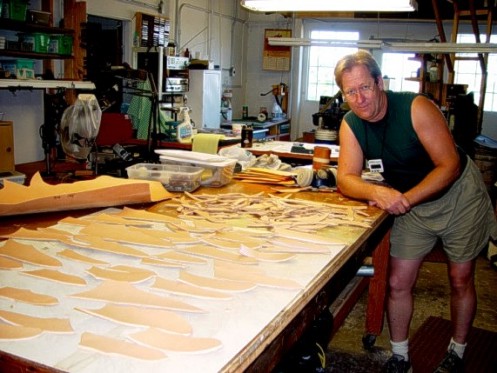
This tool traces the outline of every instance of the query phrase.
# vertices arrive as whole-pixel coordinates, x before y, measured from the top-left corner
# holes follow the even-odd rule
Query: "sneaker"
[[[383,368],[383,372],[386,373],[410,373],[412,372],[412,368],[410,362],[405,360],[403,356],[395,354],[386,362],[386,363]]]
[[[437,368],[433,373],[464,373],[464,366],[463,361],[453,350],[449,350]]]

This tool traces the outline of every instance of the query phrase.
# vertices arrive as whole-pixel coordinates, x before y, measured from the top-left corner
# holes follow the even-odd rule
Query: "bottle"
[[[176,46],[174,42],[175,41],[169,41],[167,45],[166,54],[168,56],[176,56]]]
[[[188,113],[189,109],[185,107],[181,109],[181,110],[183,114],[183,121],[178,125],[176,129],[177,133],[177,141],[181,143],[190,143],[192,138],[193,132],[193,130],[190,118]]]
[[[242,108],[242,119],[247,119],[248,117],[248,107],[247,105],[243,105]]]
[[[230,100],[228,103],[228,106],[226,116],[227,121],[230,122],[232,121],[232,105]]]
[[[272,118],[273,120],[277,120],[282,118],[282,114],[283,114],[282,110],[280,106],[277,102],[275,102],[272,109]]]
[[[252,147],[253,133],[253,128],[250,126],[246,125],[242,127],[241,138],[241,147],[244,148],[250,148]]]

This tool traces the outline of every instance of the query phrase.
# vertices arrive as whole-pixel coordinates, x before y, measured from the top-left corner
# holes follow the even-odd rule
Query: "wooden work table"
[[[332,304],[355,277],[365,258],[371,255],[375,269],[374,276],[366,280],[369,287],[368,309],[365,318],[365,334],[371,342],[382,330],[388,256],[389,248],[388,241],[391,222],[387,214],[373,207],[367,207],[366,211],[372,219],[372,228],[341,227],[331,232],[347,242],[347,246],[335,256],[319,254],[298,254],[298,258],[282,265],[289,265],[287,272],[297,278],[302,271],[314,271],[307,274],[308,280],[303,289],[292,292],[275,289],[255,290],[237,295],[234,300],[221,305],[207,302],[207,307],[215,310],[200,323],[207,329],[199,334],[213,335],[222,340],[224,346],[221,350],[203,354],[199,356],[183,355],[180,360],[172,354],[159,365],[143,364],[140,371],[188,371],[255,372],[270,371],[312,323]],[[0,365],[18,371],[53,372],[61,371],[88,372],[89,367],[106,367],[107,371],[136,371],[137,361],[125,365],[120,357],[97,358],[107,360],[95,366],[91,365],[92,354],[77,348],[78,336],[53,335],[42,338],[43,344],[34,340],[10,342],[0,341]],[[0,218],[0,233],[11,232],[22,226],[30,228],[52,225],[65,216],[85,215],[99,210],[74,211]],[[194,194],[247,193],[270,192],[269,187],[256,184],[247,184],[234,181],[222,188],[200,188]],[[337,193],[311,192],[299,192],[292,197],[345,205],[356,205],[360,203],[348,199]],[[356,293],[335,317],[333,329],[338,328],[357,298]],[[167,201],[153,205],[129,206],[135,208],[142,208],[157,212],[164,211]],[[52,355],[58,356],[73,344],[70,357],[46,357],[54,350],[58,351]],[[12,283],[8,281],[9,271],[0,271],[1,284]],[[264,325],[251,329],[245,325],[256,323],[258,319],[264,319]],[[0,310],[8,307],[10,303],[0,299]],[[97,308],[98,304],[90,301],[88,308]],[[273,303],[279,305],[277,310],[271,310]],[[172,273],[170,269],[158,274]],[[185,368],[178,369],[183,361]],[[81,291],[80,287],[72,293]],[[281,296],[284,302],[279,304]]]
[[[294,142],[282,141],[272,141],[268,142],[255,142],[251,148],[246,149],[256,156],[259,156],[265,154],[272,154],[277,156],[284,161],[299,163],[305,163],[309,164],[312,163],[314,146],[329,147],[331,152],[330,155],[330,163],[336,164],[338,160],[339,150],[339,146],[327,144]],[[302,151],[291,151],[294,147]]]

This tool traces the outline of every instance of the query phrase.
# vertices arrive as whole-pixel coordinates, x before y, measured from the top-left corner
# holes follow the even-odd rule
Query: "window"
[[[415,54],[403,53],[383,53],[381,65],[383,76],[388,76],[389,80],[389,89],[393,91],[402,91],[419,92],[420,87],[420,83],[416,81],[410,81],[406,79],[410,77],[414,78],[418,76],[418,70],[421,66],[421,61],[414,59]]]
[[[309,49],[309,62],[307,92],[307,100],[312,101],[318,101],[321,96],[333,96],[339,91],[339,87],[335,84],[334,75],[334,68],[339,59],[345,55],[356,52],[359,48],[349,47],[311,46]],[[390,78],[389,85],[389,89],[395,91],[406,91],[419,92],[419,83],[414,81],[408,81],[404,77],[415,77],[422,62],[413,59],[414,54],[398,53],[383,53],[382,62],[382,73]],[[311,31],[311,40],[344,41],[355,41],[359,40],[359,32]]]
[[[309,49],[309,62],[307,92],[307,100],[314,101],[319,101],[320,96],[334,96],[339,90],[338,86],[335,84],[334,73],[335,66],[339,59],[345,55],[356,52],[358,48],[350,47],[311,46]],[[311,40],[357,41],[359,38],[359,32],[353,32],[319,31],[312,31],[310,35]]]
[[[479,104],[480,97],[481,77],[481,70],[479,61],[465,60],[456,60],[454,66],[455,75],[454,82],[456,84],[468,84],[467,93],[473,92],[475,104]],[[485,96],[484,109],[486,111],[497,111],[497,56],[494,54],[489,54],[487,64],[487,84]],[[457,40],[459,43],[475,43],[475,36],[472,34],[459,34]],[[462,57],[474,57],[478,55],[475,53],[458,53],[457,56]],[[490,41],[495,44],[495,35],[492,35]],[[481,35],[480,40],[485,41],[486,39],[485,35]]]

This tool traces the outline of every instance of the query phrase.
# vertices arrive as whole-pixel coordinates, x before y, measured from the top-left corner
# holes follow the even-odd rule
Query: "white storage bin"
[[[0,187],[3,187],[4,181],[5,180],[6,180],[20,184],[24,184],[25,183],[26,175],[22,173],[15,171],[0,171]]]
[[[192,192],[200,186],[202,173],[204,170],[203,168],[179,165],[139,163],[126,168],[128,176],[131,179],[153,180],[161,182],[168,191],[175,192]]]
[[[179,165],[201,167],[205,170],[202,175],[201,185],[207,187],[220,187],[229,183],[232,179],[237,161],[236,159],[231,159],[217,155],[212,155],[198,152],[167,149],[159,149],[154,152],[160,155],[160,162],[164,164]]]

